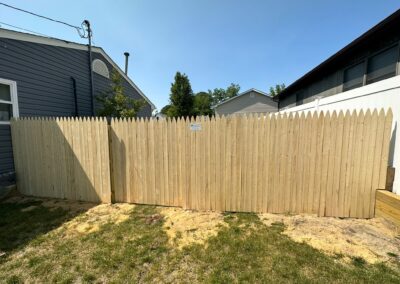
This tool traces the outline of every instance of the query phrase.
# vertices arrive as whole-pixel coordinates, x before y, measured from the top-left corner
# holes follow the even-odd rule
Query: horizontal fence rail
[[[11,122],[18,188],[23,194],[79,200],[108,202],[112,201],[182,207],[187,209],[248,212],[293,213],[314,213],[323,216],[370,218],[374,216],[375,191],[385,187],[392,117],[392,111],[375,110],[366,112],[286,114],[259,115],[168,120],[140,119],[113,119],[108,127],[106,119],[19,119]]]
[[[96,202],[110,202],[111,198],[108,137],[107,120],[98,118],[84,119],[65,118],[49,119],[28,118],[15,120],[11,123],[14,158],[17,178],[17,189],[24,194],[42,197],[64,198],[72,200],[78,200]]]
[[[245,116],[168,120],[111,120],[112,177],[116,201],[162,205],[181,206],[188,209],[228,211],[286,213],[316,213],[322,216],[353,217],[365,218],[374,217],[375,191],[385,186],[392,113],[374,112],[318,114],[312,113],[259,116],[255,115]]]

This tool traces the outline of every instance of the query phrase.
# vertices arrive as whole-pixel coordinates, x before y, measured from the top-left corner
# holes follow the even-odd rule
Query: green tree
[[[270,96],[273,97],[274,97],[280,93],[285,89],[285,84],[281,83],[283,84],[276,84],[275,87],[270,87]]]
[[[169,105],[164,106],[161,110],[160,112],[168,117],[173,117],[174,115],[174,107],[172,105],[168,104]]]
[[[168,117],[184,117],[192,115],[193,103],[193,92],[187,75],[177,72],[175,76],[175,81],[171,85],[170,103],[171,107],[168,110]]]
[[[216,88],[213,90],[209,90],[208,92],[211,98],[212,102],[213,105],[217,104],[228,99],[238,95],[238,94],[240,90],[240,86],[237,84],[231,83],[226,89],[220,88]]]
[[[193,114],[195,115],[199,115],[210,116],[214,114],[213,110],[211,109],[212,103],[212,99],[209,93],[205,92],[198,92],[194,97]]]
[[[97,96],[96,98],[100,105],[100,107],[97,111],[97,115],[102,116],[124,118],[129,118],[136,117],[138,112],[142,109],[145,104],[145,100],[140,100],[134,99],[126,95],[122,84],[123,78],[117,70],[113,69],[111,73],[111,81],[110,88],[106,91]]]

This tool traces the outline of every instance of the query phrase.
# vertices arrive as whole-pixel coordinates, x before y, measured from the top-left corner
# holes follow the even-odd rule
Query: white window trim
[[[7,104],[11,104],[12,106],[13,114],[13,118],[18,118],[19,116],[18,98],[17,93],[17,85],[16,81],[8,80],[0,78],[0,84],[9,85],[10,87],[10,91],[11,101],[8,101],[0,100],[0,103]],[[10,125],[10,122],[8,121],[0,121],[0,125]]]

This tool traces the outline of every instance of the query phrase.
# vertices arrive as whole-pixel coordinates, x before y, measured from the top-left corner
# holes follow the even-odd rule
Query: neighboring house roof
[[[84,44],[77,43],[55,38],[35,35],[26,33],[19,32],[11,30],[0,28],[0,38],[4,38],[17,40],[31,42],[41,44],[61,47],[81,50],[88,51],[88,46]],[[153,110],[156,108],[155,106],[144,94],[136,85],[120,68],[107,54],[101,47],[92,46],[92,51],[95,52],[100,53],[125,79],[150,105]]]
[[[238,98],[251,92],[254,92],[260,94],[269,98],[272,100],[273,98],[269,95],[266,93],[261,91],[254,88],[252,88],[233,97],[219,103],[211,107],[211,108],[215,108],[219,106],[229,102]]]
[[[344,57],[355,49],[363,45],[368,41],[372,40],[383,31],[389,29],[387,28],[397,29],[399,28],[400,18],[400,9],[399,9],[356,39],[333,55],[320,64],[287,87],[280,94],[275,97],[279,99],[286,97],[289,94],[291,94],[298,89],[307,84],[315,78],[320,73],[334,65]]]

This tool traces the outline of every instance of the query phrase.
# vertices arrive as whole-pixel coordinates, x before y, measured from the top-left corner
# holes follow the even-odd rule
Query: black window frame
[[[363,59],[347,67],[343,70],[342,88],[342,92],[348,91],[353,89],[361,87],[365,85],[365,74],[367,62],[367,59]],[[355,87],[345,88],[345,72],[350,69],[361,64],[365,65],[363,67],[362,81],[361,86]]]
[[[342,92],[348,91],[352,89],[353,88],[347,89],[344,88],[345,75],[345,71],[348,69],[353,67],[363,62],[364,62],[364,66],[363,83],[361,87],[369,84],[376,83],[374,82],[367,83],[367,81],[368,61],[373,57],[390,49],[394,47],[397,47],[397,57],[395,75],[391,77],[393,77],[399,75],[400,75],[400,41],[397,42],[390,45],[371,53],[354,63],[344,68],[342,74]]]

